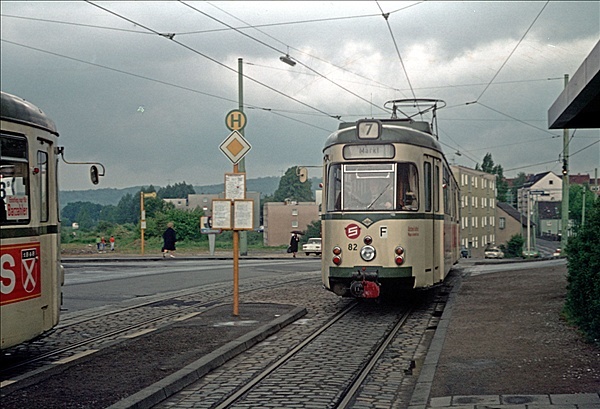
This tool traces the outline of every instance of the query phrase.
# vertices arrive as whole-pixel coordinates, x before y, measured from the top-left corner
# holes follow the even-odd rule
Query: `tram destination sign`
[[[343,149],[343,155],[345,159],[392,159],[395,155],[395,147],[391,144],[360,144],[358,145],[346,145]]]

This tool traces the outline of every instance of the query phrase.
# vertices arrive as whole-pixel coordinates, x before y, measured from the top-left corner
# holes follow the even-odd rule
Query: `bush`
[[[600,199],[596,199],[584,226],[577,236],[571,238],[568,242],[566,252],[568,259],[568,275],[567,298],[565,304],[564,311],[571,322],[578,326],[589,340],[600,344],[600,234]]]
[[[524,242],[524,238],[519,234],[517,234],[512,236],[510,240],[507,243],[505,252],[505,256],[509,258],[522,257],[522,250]]]

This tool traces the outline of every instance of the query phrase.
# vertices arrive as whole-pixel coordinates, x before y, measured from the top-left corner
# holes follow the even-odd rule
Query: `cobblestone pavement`
[[[343,393],[346,383],[369,352],[363,349],[367,344],[366,340],[380,337],[373,322],[378,321],[383,323],[391,321],[386,315],[397,313],[399,306],[370,304],[361,306],[351,322],[346,321],[337,328],[337,334],[303,350],[300,358],[286,364],[258,388],[247,394],[242,402],[236,402],[231,408],[329,408],[336,395]],[[156,406],[156,408],[207,408],[218,407],[219,402],[250,380],[262,369],[267,367],[323,325],[335,313],[349,302],[323,290],[318,279],[281,292],[254,292],[244,301],[261,300],[277,303],[283,301],[304,306],[308,312],[305,317],[218,368],[193,385]],[[418,306],[364,383],[354,406],[358,408],[406,407],[416,380],[415,361],[424,359],[427,347],[422,344],[430,339],[438,317],[434,317],[436,305],[428,299]],[[425,291],[426,297],[431,297],[433,293]]]

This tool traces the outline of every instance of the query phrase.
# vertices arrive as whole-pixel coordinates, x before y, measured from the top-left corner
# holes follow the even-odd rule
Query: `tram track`
[[[222,286],[215,286],[210,291],[205,288],[160,297],[134,306],[130,306],[79,318],[59,325],[50,333],[40,339],[3,352],[0,373],[0,387],[4,388],[10,384],[13,389],[15,384],[49,369],[57,362],[74,360],[78,357],[83,357],[114,344],[148,332],[170,324],[180,319],[186,319],[192,316],[206,312],[213,308],[230,302],[231,294],[227,289],[225,296],[217,293],[223,293]],[[293,285],[306,279],[304,278],[284,279],[270,284],[265,281],[243,286],[239,294],[247,294],[259,288],[264,289],[271,289]]]
[[[351,406],[367,378],[388,348],[390,344],[402,329],[413,309],[408,305],[397,311],[394,307],[392,313],[386,313],[373,305],[352,302],[338,312],[327,322],[274,362],[252,377],[246,384],[240,387],[219,403],[211,407],[218,409],[253,407],[266,392],[261,392],[261,388],[269,389],[269,384],[280,384],[281,379],[286,379],[286,388],[293,389],[300,407],[318,392],[319,388],[323,386],[321,403],[328,408],[347,408]],[[351,353],[352,346],[362,342],[364,344],[358,349],[365,354],[356,356],[361,362],[351,370],[340,371],[336,370],[322,371],[329,363],[324,355],[325,361],[305,359],[314,352],[307,350],[311,347],[318,349],[317,345],[329,345],[331,338],[342,337],[341,344],[349,347],[346,351]],[[382,317],[373,317],[373,329],[367,328],[365,333],[376,333],[378,337],[357,339],[352,336],[352,331],[343,335],[338,333],[339,327],[348,326],[359,317],[372,314],[377,309],[377,314],[381,313]],[[327,380],[314,382],[309,379],[298,378],[298,383],[286,376],[285,365],[294,368],[301,368],[309,374],[329,373],[329,377],[345,373],[345,377],[339,380],[339,387],[327,390]],[[284,407],[295,407],[293,401],[276,401]],[[273,381],[269,382],[269,377],[275,377]],[[272,397],[270,404],[278,397]],[[276,375],[281,368],[282,374]],[[381,327],[387,328],[382,331]]]

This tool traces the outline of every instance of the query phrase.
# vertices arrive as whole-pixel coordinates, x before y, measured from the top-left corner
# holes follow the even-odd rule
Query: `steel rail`
[[[231,294],[214,298],[204,302],[200,301],[193,305],[180,308],[174,311],[151,318],[117,329],[106,332],[100,335],[77,342],[71,345],[53,350],[36,356],[32,358],[7,367],[0,368],[0,376],[22,367],[42,361],[98,341],[113,338],[117,336],[159,321],[180,315],[185,315],[186,312],[197,309],[199,313],[203,313],[220,305],[225,305],[223,301],[230,298]],[[55,328],[53,332],[86,322],[116,314],[136,309],[145,307],[154,303],[161,302],[171,299],[181,298],[182,294],[177,294],[144,303],[140,305],[127,307],[114,311],[81,320],[71,324],[62,326],[61,328]],[[285,286],[298,281],[303,281],[306,279],[296,279],[282,282],[268,286],[263,286],[259,289],[270,288],[275,288],[281,286]],[[21,374],[12,384],[23,380],[31,376],[36,375],[43,371],[38,368],[29,374],[27,373]],[[196,291],[188,293],[182,296],[191,296],[205,292],[203,291]],[[258,290],[255,288],[242,291],[240,293],[247,293]],[[8,379],[0,380],[5,383]]]
[[[336,409],[342,409],[347,408],[355,397],[359,389],[364,381],[394,338],[405,323],[412,311],[412,307],[405,312],[385,339],[380,345],[372,356],[352,382],[343,395],[343,399],[336,405]]]
[[[229,396],[218,405],[213,408],[215,409],[223,409],[227,408],[249,391],[256,385],[299,352],[316,338],[328,329],[342,318],[349,312],[359,304],[355,301],[349,304],[343,309],[335,315],[325,324],[275,362],[266,368],[249,382]]]

